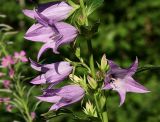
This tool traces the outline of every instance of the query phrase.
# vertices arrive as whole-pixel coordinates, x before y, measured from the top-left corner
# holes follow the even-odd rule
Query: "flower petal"
[[[25,15],[29,17],[34,19],[34,12],[35,11],[31,10],[24,9],[23,12]]]
[[[31,67],[36,70],[39,71],[41,71],[41,69],[42,65],[40,64],[39,64],[31,59],[29,59],[31,64]]]
[[[55,23],[55,26],[58,28],[59,32],[62,36],[62,38],[60,38],[60,39],[56,41],[55,47],[53,49],[54,54],[55,53],[59,52],[57,51],[59,47],[59,46],[73,42],[77,36],[78,32],[76,28],[73,26],[69,24],[62,22],[58,22],[60,23]]]
[[[120,102],[119,106],[120,106],[124,103],[126,95],[126,91],[124,90],[119,90],[118,92],[120,96]]]
[[[83,98],[84,95],[82,95],[73,100],[69,99],[64,99],[66,98],[61,99],[58,103],[56,103],[51,107],[49,111],[54,110],[55,111],[61,108],[62,107],[64,107],[79,101]]]
[[[45,80],[44,74],[37,76],[36,78],[32,79],[30,83],[38,85],[39,84],[45,84],[46,82],[46,78]]]
[[[36,41],[47,43],[45,42],[50,41],[52,36],[54,36],[55,32],[51,29],[53,28],[48,27],[44,27],[44,26],[38,23],[39,24],[34,24],[30,27],[26,33],[24,38],[28,40],[35,41]]]
[[[56,103],[60,101],[61,97],[60,96],[56,96],[46,97],[40,96],[35,98],[40,99],[38,100],[48,102],[55,103]]]
[[[138,67],[138,58],[136,56],[136,59],[134,63],[130,66],[130,69],[129,67],[127,73],[128,71],[127,75],[128,73],[128,76],[133,76],[131,75],[135,74],[136,71]]]
[[[37,60],[39,60],[43,53],[47,50],[51,48],[54,49],[55,47],[55,42],[54,41],[50,41],[48,42],[43,45],[42,46],[38,53]]]
[[[49,2],[51,3],[47,3],[39,5],[37,11],[41,13],[41,14],[45,16],[49,19],[53,19],[55,21],[60,21],[66,19],[69,15],[70,11],[71,12],[73,8],[66,3],[64,2]],[[33,10],[23,10],[23,12],[25,15],[34,19],[35,17],[35,11]]]
[[[144,93],[151,92],[149,90],[137,82],[132,78],[131,77],[127,77],[126,80],[127,80],[126,85],[127,92],[131,92],[140,93]]]
[[[55,82],[59,82],[63,80],[67,77],[68,77],[68,76],[71,72],[72,71],[72,67],[67,65],[65,66],[61,63],[60,63],[57,70],[55,69],[54,69],[47,71],[45,75],[47,82],[54,83]]]

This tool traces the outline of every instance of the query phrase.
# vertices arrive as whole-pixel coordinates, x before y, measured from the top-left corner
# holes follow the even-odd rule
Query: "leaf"
[[[27,94],[27,102],[32,91],[35,87],[36,86],[32,86],[29,90]]]
[[[94,120],[98,118],[91,118],[87,116],[88,117],[83,117],[85,116],[81,117],[75,114],[76,113],[68,109],[66,109],[62,108],[64,109],[60,109],[57,111],[50,111],[46,113],[41,115],[42,116],[43,116],[45,120],[48,120],[53,118],[59,116],[66,114],[71,114],[72,115],[74,120],[78,120],[80,122],[94,122],[90,120]]]
[[[87,5],[87,14],[88,16],[92,13],[99,7],[103,4],[104,0],[88,0]]]
[[[139,67],[136,73],[138,73],[148,70],[160,70],[160,66],[149,65],[145,65],[147,66]]]
[[[34,111],[36,111],[37,107],[40,105],[41,101],[39,101],[34,105],[33,110]]]
[[[11,93],[12,93],[12,91],[8,89],[0,89],[0,92]]]
[[[66,114],[72,113],[70,110],[66,109],[60,109],[57,111],[50,111],[41,115],[42,116],[47,120],[48,120],[55,117]]]

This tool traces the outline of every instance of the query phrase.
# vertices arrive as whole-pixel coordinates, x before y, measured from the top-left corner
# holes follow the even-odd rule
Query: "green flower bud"
[[[96,89],[98,84],[97,85],[97,81],[95,81],[92,77],[88,76],[87,75],[88,82],[90,86],[92,89]]]
[[[76,76],[77,75],[70,74],[69,77],[74,83],[75,84],[79,84],[84,90],[85,88],[86,93],[88,89],[86,82],[86,77],[84,75],[84,78]]]
[[[70,73],[69,77],[73,82],[78,83],[82,81],[84,79],[82,79],[75,75],[71,74]]]
[[[76,48],[76,50],[75,54],[77,58],[80,58],[80,48],[78,48],[80,47]]]
[[[101,67],[100,65],[101,70],[105,72],[106,71],[108,70],[109,66],[108,67],[108,62],[106,58],[106,57],[105,53],[102,57],[101,62]]]
[[[86,101],[86,106],[83,111],[84,111],[84,113],[90,116],[97,117],[98,117],[97,114],[97,112],[95,108],[91,102],[89,100],[87,103]]]

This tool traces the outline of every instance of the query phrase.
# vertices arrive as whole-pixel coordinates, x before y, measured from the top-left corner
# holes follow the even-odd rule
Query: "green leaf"
[[[87,14],[88,16],[92,13],[99,7],[103,4],[104,0],[88,0],[87,5],[87,9],[86,7],[87,11]]]

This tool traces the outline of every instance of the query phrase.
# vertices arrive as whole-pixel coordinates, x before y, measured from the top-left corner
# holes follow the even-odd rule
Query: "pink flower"
[[[10,102],[10,98],[6,97],[7,98],[0,98],[0,103],[3,102],[6,104],[8,104]]]
[[[14,57],[16,60],[17,61],[27,62],[28,60],[26,57],[26,52],[22,50],[22,51],[18,53],[19,52],[15,52],[14,55]]]
[[[10,68],[9,70],[9,74],[10,78],[13,78],[14,76],[14,69]]]
[[[35,112],[31,112],[31,116],[32,120],[34,120],[36,116],[36,113]]]
[[[7,89],[9,89],[10,85],[10,81],[8,80],[4,80],[3,82],[3,86]]]
[[[4,76],[4,73],[0,72],[0,77]]]
[[[13,108],[13,106],[9,104],[6,106],[6,111],[11,112]]]
[[[1,64],[3,67],[7,67],[13,64],[14,64],[14,62],[13,58],[9,55],[7,56],[2,58],[2,60]]]

